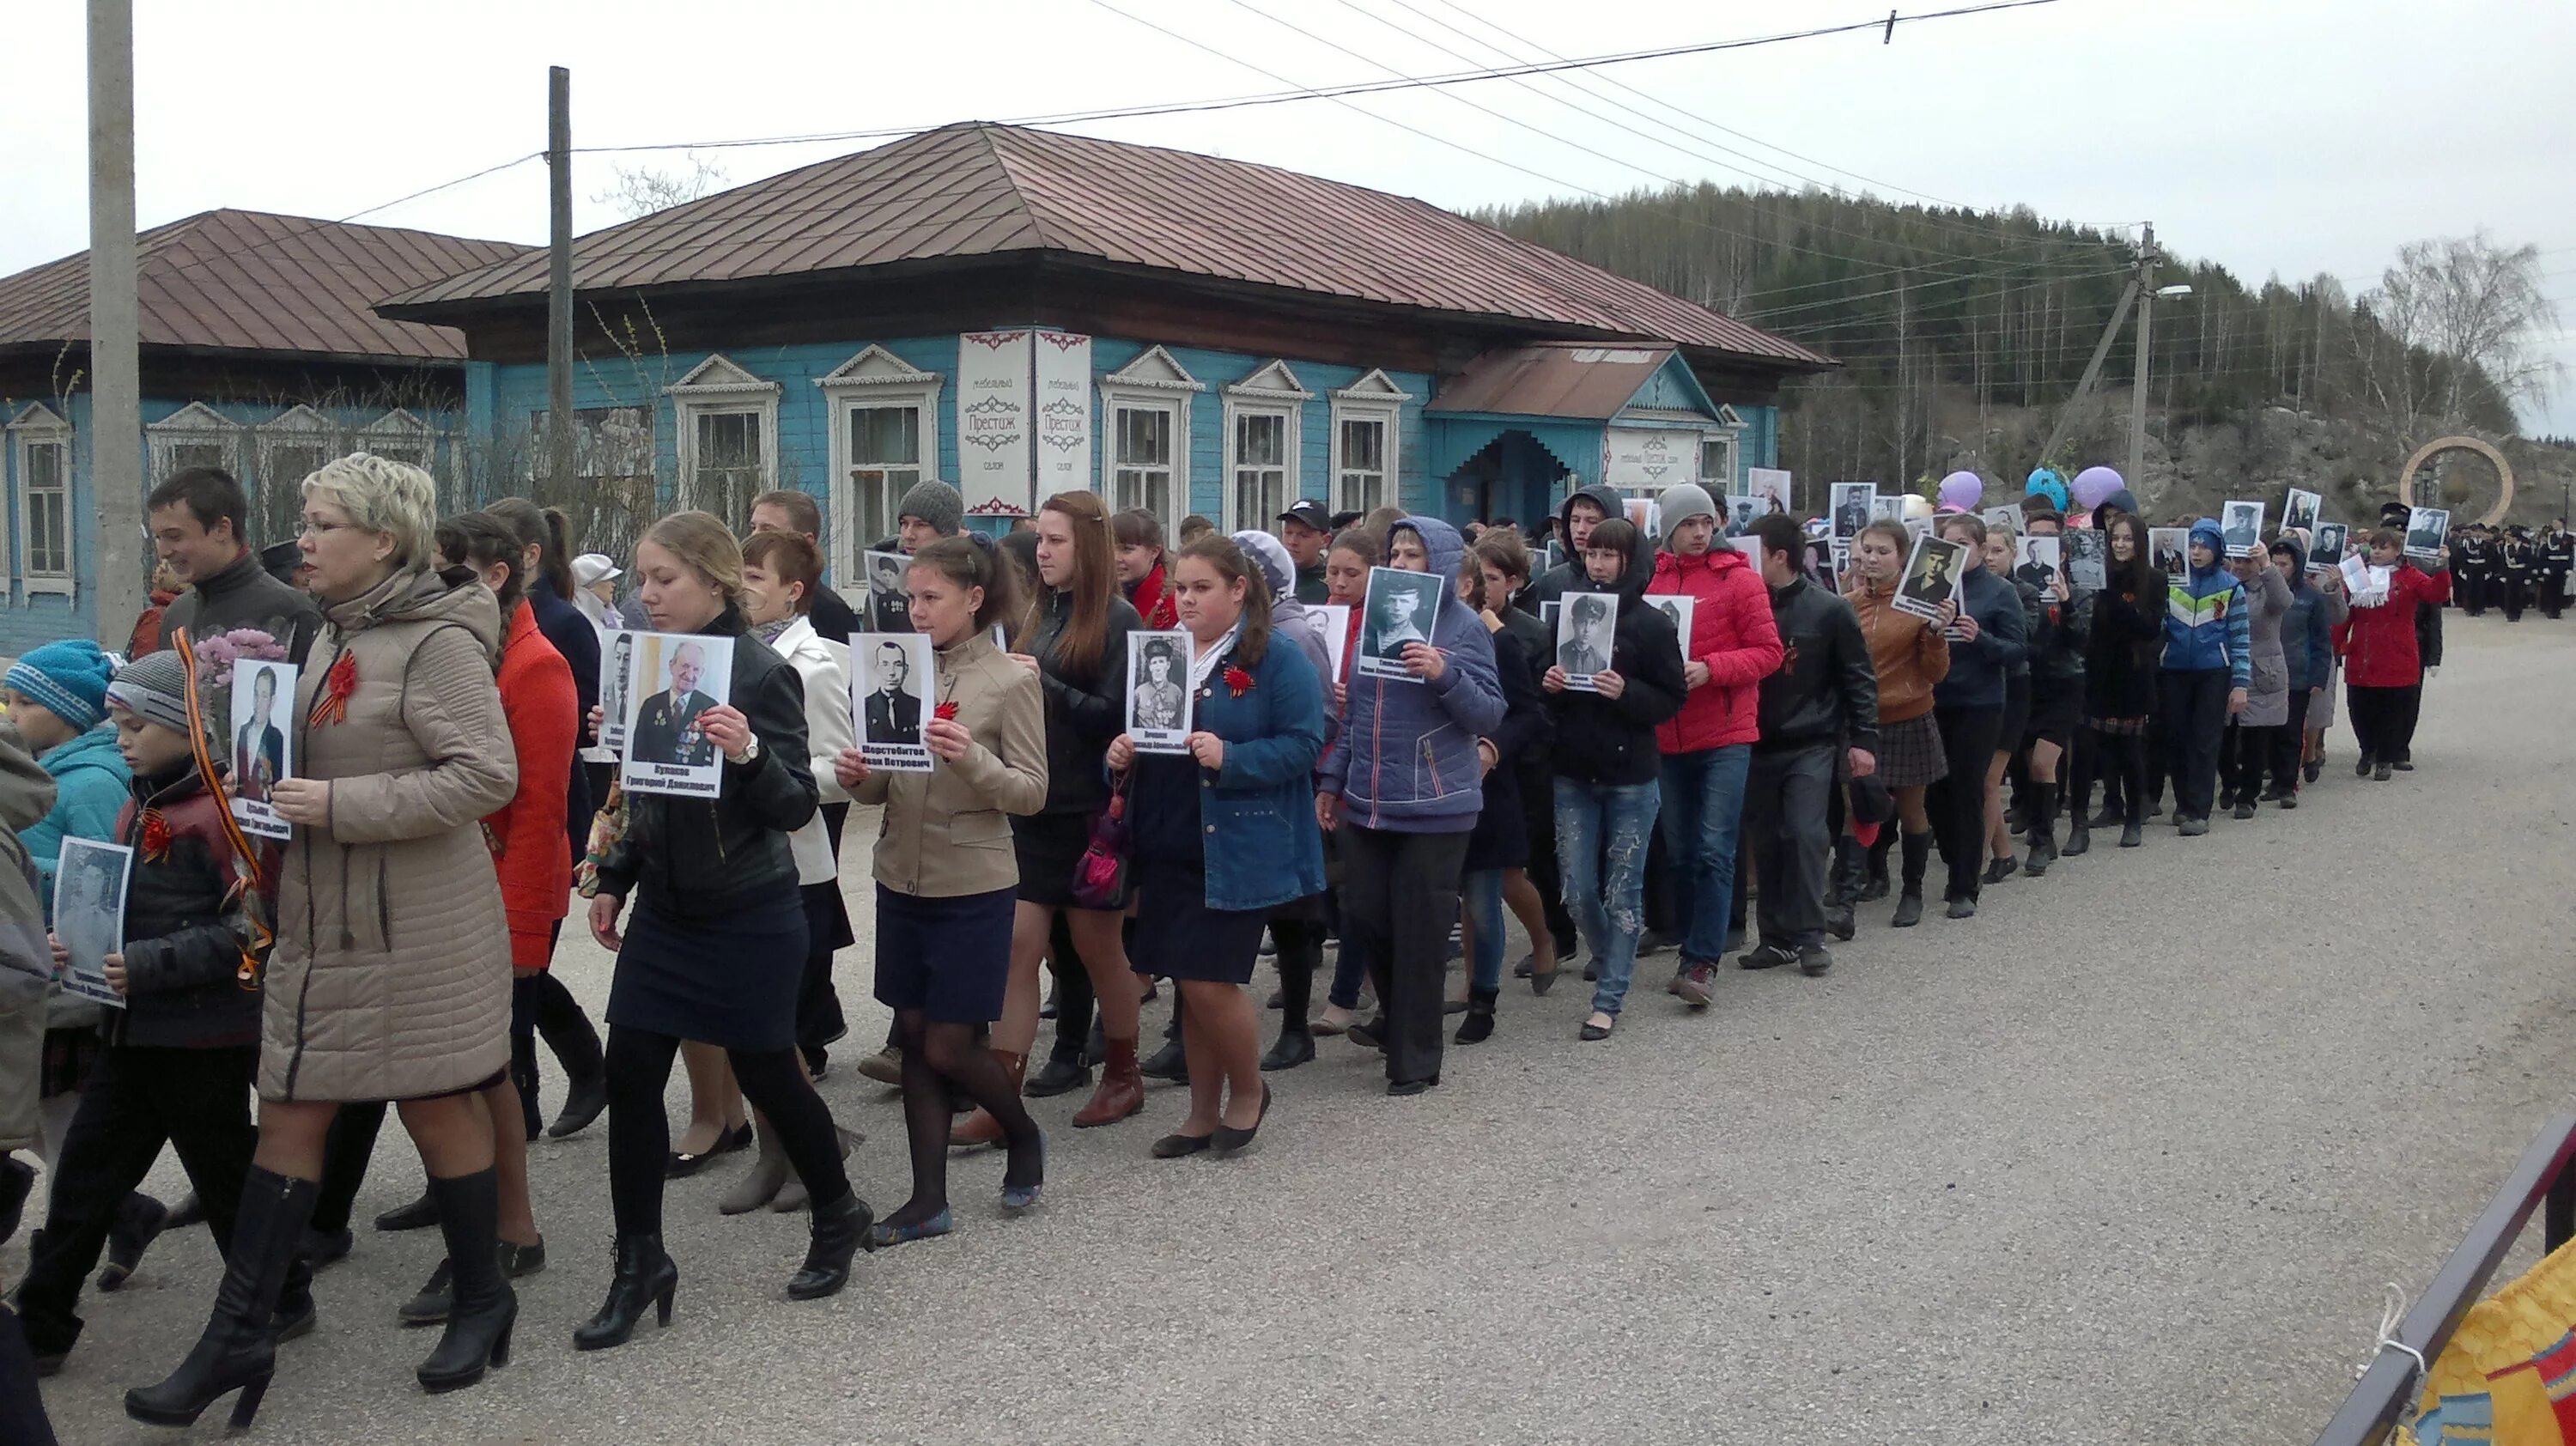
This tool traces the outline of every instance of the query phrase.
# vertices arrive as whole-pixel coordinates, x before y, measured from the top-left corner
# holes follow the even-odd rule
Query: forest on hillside
[[[2137,267],[2136,236],[2044,219],[2025,208],[1996,212],[1909,205],[1822,192],[1757,192],[1705,184],[1603,200],[1550,200],[1479,212],[1479,220],[1797,340],[1842,362],[1837,373],[1796,384],[1784,398],[1782,464],[1802,474],[1905,484],[1961,465],[2012,478],[2043,462],[2063,468],[2126,459],[2126,398],[2135,358],[2135,321],[2121,328],[2091,402],[2072,422],[2056,456],[2038,455]],[[2150,408],[2165,431],[2230,422],[2275,405],[2402,435],[2433,421],[2448,429],[2510,434],[2521,356],[2504,355],[2504,381],[2430,309],[2422,290],[2393,275],[2356,299],[2332,276],[2249,284],[2215,263],[2174,260],[2190,238],[2163,236],[2159,285],[2189,284],[2192,294],[2156,305],[2150,346]],[[2427,263],[2472,264],[2437,249]]]

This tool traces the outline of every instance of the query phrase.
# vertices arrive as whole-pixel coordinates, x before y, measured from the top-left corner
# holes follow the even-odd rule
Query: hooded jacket
[[[2284,654],[2282,624],[2292,604],[2292,591],[2266,553],[2260,554],[2261,564],[2250,581],[2241,581],[2246,590],[2247,640],[2249,663],[2248,703],[2236,721],[2247,727],[2279,727],[2287,724],[2289,677]]]
[[[1981,564],[1963,572],[1957,589],[1961,615],[1975,618],[1979,630],[1976,639],[1951,645],[1949,671],[1934,687],[1935,705],[1947,707],[2002,708],[2006,703],[2007,680],[2015,665],[2026,661],[2028,642],[2027,619],[2017,587]]]
[[[21,839],[36,869],[43,918],[51,919],[54,881],[60,848],[66,838],[106,841],[113,837],[117,819],[127,800],[131,774],[116,745],[114,729],[101,724],[43,753],[37,762],[55,784],[54,803],[41,820],[23,831]]]
[[[31,1148],[36,1143],[47,997],[57,991],[30,862],[20,840],[21,833],[43,818],[52,806],[56,789],[5,717],[0,717],[0,1152]]]
[[[1569,688],[1550,696],[1555,729],[1554,759],[1557,776],[1595,785],[1628,786],[1655,782],[1662,772],[1656,731],[1680,713],[1687,692],[1678,637],[1665,614],[1645,601],[1645,588],[1653,574],[1653,560],[1639,555],[1617,587],[1617,607],[1610,666],[1624,681],[1619,698]],[[1770,629],[1776,666],[1777,627]]]
[[[1658,727],[1658,746],[1663,753],[1681,753],[1756,742],[1764,680],[1782,665],[1783,641],[1775,622],[1772,599],[1757,568],[1733,547],[1716,545],[1691,558],[1665,551],[1653,557],[1646,595],[1685,595],[1694,598],[1683,656],[1709,666],[1708,683],[1688,691],[1677,715]]]
[[[298,680],[294,752],[300,776],[330,783],[325,824],[295,827],[280,868],[277,938],[265,977],[259,1092],[269,1100],[365,1101],[415,1098],[478,1086],[508,1065],[512,957],[500,889],[480,821],[513,799],[519,771],[495,677],[501,625],[494,596],[462,568],[448,573],[402,570],[365,594],[333,605]],[[313,721],[326,692],[335,698],[335,721]]]
[[[1547,570],[1534,581],[1517,602],[1535,614],[1542,603],[1557,601],[1566,591],[1586,591],[1592,588],[1581,555],[1573,555],[1565,562]],[[1573,490],[1559,506],[1556,513],[1561,535],[1571,540],[1569,512],[1577,500],[1588,500],[1601,510],[1605,518],[1624,517],[1624,502],[1615,488],[1600,483]]]
[[[2249,688],[2252,676],[2247,598],[2244,588],[2224,562],[2224,535],[2215,519],[2201,518],[2192,525],[2187,543],[2206,547],[2214,553],[2212,566],[2204,569],[2191,564],[2186,550],[2184,573],[2169,579],[2164,624],[2165,646],[2160,666],[2169,671],[2229,670],[2232,688]]]
[[[1782,662],[1759,683],[1760,738],[1757,751],[1835,744],[1878,752],[1878,686],[1869,648],[1856,613],[1847,601],[1798,575],[1785,587],[1767,593],[1782,648]]]
[[[1445,581],[1430,636],[1446,660],[1440,677],[1426,681],[1350,675],[1342,726],[1318,769],[1317,793],[1338,795],[1343,816],[1362,827],[1401,832],[1468,832],[1482,809],[1481,762],[1475,740],[1501,726],[1505,707],[1487,628],[1456,596],[1456,579],[1465,548],[1459,533],[1444,520],[1411,515],[1395,527],[1415,531],[1424,544],[1431,572]]]
[[[2284,538],[2280,545],[2292,550],[2296,579],[2291,585],[2291,603],[2281,622],[2280,634],[2290,691],[2296,693],[2326,686],[2332,670],[2334,629],[2347,620],[2349,604],[2340,590],[2330,594],[2312,584],[2306,573],[2306,551],[2294,538]]]
[[[255,1043],[259,1035],[262,1008],[259,987],[239,980],[244,953],[253,944],[252,911],[265,915],[274,890],[280,845],[256,841],[265,888],[252,892],[219,805],[191,764],[161,779],[136,780],[112,834],[116,842],[136,850],[126,900],[123,954],[129,978],[125,1009],[107,1011],[110,1042],[137,1047],[211,1048]],[[154,857],[146,837],[147,813],[161,820],[160,853]]]

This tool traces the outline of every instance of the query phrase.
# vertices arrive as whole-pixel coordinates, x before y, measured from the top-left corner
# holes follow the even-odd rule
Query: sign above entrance
[[[1604,430],[1602,482],[1624,490],[1653,491],[1698,481],[1699,435],[1691,431],[1611,427]]]

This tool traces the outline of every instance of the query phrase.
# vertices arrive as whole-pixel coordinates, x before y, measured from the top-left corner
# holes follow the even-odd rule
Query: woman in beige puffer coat
[[[281,869],[276,941],[264,980],[260,1139],[212,1320],[180,1370],[159,1385],[127,1393],[128,1414],[152,1424],[190,1424],[214,1399],[241,1388],[234,1425],[248,1424],[275,1364],[271,1314],[316,1200],[326,1135],[341,1102],[393,1100],[421,1153],[453,1267],[453,1304],[441,1344],[416,1374],[430,1392],[470,1386],[507,1353],[516,1302],[498,1267],[494,1132],[476,1093],[506,1072],[512,974],[504,910],[479,821],[512,799],[518,770],[493,671],[500,634],[497,602],[468,570],[441,574],[434,548],[435,484],[424,470],[361,453],[330,463],[305,480],[301,548],[327,621],[299,676],[291,774],[272,788],[273,807],[295,829]]]

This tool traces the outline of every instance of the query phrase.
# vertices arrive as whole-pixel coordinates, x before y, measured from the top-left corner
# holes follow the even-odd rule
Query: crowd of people
[[[840,1292],[858,1254],[952,1232],[951,1156],[992,1146],[1006,1214],[1044,1198],[1048,1135],[1028,1101],[1090,1089],[1071,1126],[1111,1127],[1146,1110],[1148,1079],[1185,1081],[1187,1103],[1149,1155],[1230,1157],[1255,1144],[1283,1073],[1338,1035],[1381,1056],[1389,1096],[1438,1088],[1445,1054],[1500,1032],[1510,910],[1531,944],[1512,972],[1540,996],[1577,963],[1592,992],[1580,1039],[1613,1039],[1642,959],[1670,952],[1677,1008],[1709,1009],[1722,962],[1824,975],[1875,903],[1891,929],[1974,917],[1987,890],[2168,818],[2183,838],[2297,802],[2319,778],[2340,677],[2364,778],[2406,770],[2449,554],[2417,568],[2398,529],[2368,534],[2369,595],[2310,567],[2297,529],[2233,555],[2217,521],[2198,519],[2170,576],[2116,476],[2081,513],[2036,476],[2008,527],[1966,508],[1859,523],[1835,550],[1786,512],[1730,521],[1698,485],[1660,493],[1651,536],[1614,489],[1578,487],[1540,534],[1387,510],[1335,516],[1311,500],[1236,534],[1060,493],[999,539],[967,529],[955,489],[923,481],[898,506],[903,605],[855,611],[825,584],[817,504],[796,490],[758,498],[742,537],[705,512],[663,517],[623,560],[573,552],[562,517],[521,498],[442,519],[426,472],[361,453],[306,478],[298,539],[267,565],[245,543],[242,489],[219,470],[182,472],[148,499],[168,588],[122,661],[77,638],[34,649],[0,679],[0,791],[11,921],[38,917],[67,837],[134,850],[108,1009],[41,983],[68,955],[40,929],[0,933],[35,972],[0,970],[0,1148],[37,1151],[49,1181],[15,1306],[32,1370],[50,1375],[76,1346],[84,1281],[116,1289],[158,1231],[201,1218],[226,1261],[207,1327],[169,1376],[125,1395],[136,1420],[185,1426],[226,1395],[248,1425],[289,1340],[314,1328],[313,1274],[342,1257],[388,1103],[418,1152],[426,1187],[378,1228],[438,1228],[446,1256],[398,1318],[443,1330],[417,1377],[429,1392],[471,1387],[512,1351],[516,1279],[547,1265],[527,1182],[527,1140],[607,1124],[615,1267],[576,1348],[611,1349],[672,1312],[682,1272],[661,1238],[665,1183],[748,1154],[721,1211],[808,1210],[809,1246],[783,1287],[797,1301]],[[706,800],[620,788],[600,673],[640,632],[706,637],[673,652],[730,659],[728,686],[688,714],[721,779]],[[852,1188],[851,1141],[816,1088],[847,1029],[833,965],[855,939],[841,874],[866,849],[874,993],[893,1021],[859,1071],[900,1091],[910,1194],[880,1216]],[[852,642],[897,631],[928,638],[927,772],[872,766],[853,726]],[[257,771],[286,839],[240,829],[223,672],[236,654],[296,664],[291,736]],[[1182,751],[1143,749],[1127,731],[1128,648],[1147,629],[1184,634],[1148,685],[1187,692]],[[549,967],[575,898],[615,963],[604,1037]],[[2016,534],[2103,533],[2104,585],[2016,575]],[[1965,549],[1953,597],[1926,616],[1897,597],[1918,530]],[[1376,569],[1425,574],[1436,603],[1372,634],[1382,667],[1357,670]],[[166,1144],[195,1192],[170,1208],[138,1191]],[[30,1201],[35,1171],[0,1158],[0,1237]],[[688,1076],[691,1120],[675,1140],[662,1101],[675,1063]],[[560,1113],[540,1116],[541,1038],[566,1077]],[[1263,956],[1277,963],[1272,1042],[1249,987]],[[1146,1056],[1142,1006],[1169,989],[1169,1030]],[[1548,617],[1563,604],[1593,627],[1561,647]],[[878,810],[873,841],[843,840],[852,806]]]

